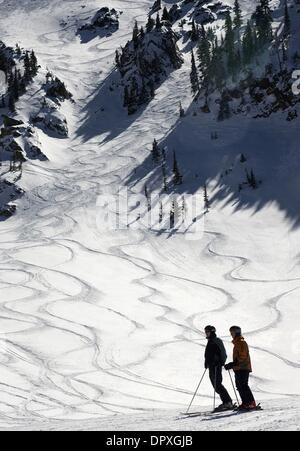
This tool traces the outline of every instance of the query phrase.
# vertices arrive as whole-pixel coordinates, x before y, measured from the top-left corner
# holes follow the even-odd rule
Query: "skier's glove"
[[[234,363],[232,362],[230,363],[229,363],[224,366],[225,370],[229,371],[229,370],[233,369],[234,365]]]

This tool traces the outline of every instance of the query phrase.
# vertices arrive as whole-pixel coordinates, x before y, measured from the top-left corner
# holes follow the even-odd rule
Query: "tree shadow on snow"
[[[115,68],[102,83],[100,87],[90,95],[90,100],[83,109],[85,119],[77,131],[76,136],[86,140],[90,140],[102,134],[101,144],[117,137],[132,125],[143,113],[148,104],[141,105],[136,113],[128,116],[127,109],[123,105],[123,89],[118,71]],[[168,75],[167,73],[166,76],[162,77],[161,84],[164,82]]]
[[[248,208],[254,213],[275,202],[293,227],[298,227],[300,223],[299,194],[300,186],[300,156],[298,150],[300,131],[297,121],[286,122],[286,113],[274,115],[266,119],[254,119],[250,116],[234,116],[226,121],[218,122],[215,114],[200,112],[200,104],[192,103],[185,115],[164,139],[159,143],[160,149],[165,148],[167,173],[172,178],[173,154],[175,150],[179,167],[183,175],[183,184],[176,187],[175,191],[182,194],[195,194],[211,180],[218,180],[214,196],[209,193],[211,203],[222,201],[227,205],[233,206],[235,211]],[[142,191],[147,180],[148,191],[163,191],[162,165],[153,162],[151,151],[148,156],[129,176],[127,182],[130,186],[135,186]],[[253,170],[258,185],[256,189],[251,188],[247,182],[247,175]],[[174,185],[169,182],[169,192],[174,191]],[[246,162],[241,156],[245,156]]]

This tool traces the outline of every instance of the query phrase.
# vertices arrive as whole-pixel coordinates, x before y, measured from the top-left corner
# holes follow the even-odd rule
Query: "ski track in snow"
[[[115,192],[139,161],[141,148],[149,146],[154,137],[165,137],[176,124],[179,98],[189,100],[186,85],[188,66],[172,74],[158,90],[157,97],[132,123],[122,118],[115,137],[107,138],[105,133],[88,138],[76,135],[76,129],[90,116],[92,124],[86,126],[86,133],[90,132],[99,113],[92,102],[87,112],[86,106],[112,73],[111,68],[115,50],[130,37],[130,26],[136,20],[145,19],[145,6],[153,2],[120,2],[129,25],[108,38],[83,45],[69,41],[66,27],[63,31],[58,28],[39,34],[33,44],[41,60],[75,85],[80,85],[73,110],[71,138],[65,141],[64,152],[72,158],[68,167],[56,167],[35,162],[26,167],[26,178],[40,174],[45,184],[29,190],[19,205],[18,215],[0,225],[0,319],[1,323],[0,424],[2,428],[24,427],[73,428],[81,427],[76,421],[88,421],[87,429],[111,424],[109,418],[94,424],[96,418],[104,418],[113,413],[115,429],[124,427],[121,413],[141,412],[141,428],[145,413],[166,407],[181,410],[188,404],[200,372],[205,341],[200,329],[208,322],[236,319],[244,308],[239,291],[255,285],[261,299],[255,299],[255,308],[260,310],[261,318],[254,317],[245,333],[253,343],[252,348],[277,369],[282,369],[287,378],[297,378],[300,362],[287,357],[270,344],[258,346],[265,338],[265,332],[276,331],[284,320],[284,299],[300,288],[299,277],[273,279],[252,277],[256,264],[246,255],[231,255],[221,249],[231,246],[231,237],[224,232],[205,230],[205,243],[200,243],[199,253],[191,253],[186,268],[183,261],[190,248],[174,239],[157,238],[147,231],[103,233],[96,231],[94,213],[97,196],[109,188]],[[293,386],[284,390],[272,375],[261,371],[253,380],[257,394],[269,396],[300,396],[300,390]],[[172,304],[170,289],[184,293],[198,293],[193,305]],[[191,428],[191,420],[174,421],[173,428]],[[198,402],[206,404],[211,401],[211,390],[198,396]],[[209,267],[214,276],[202,272],[202,265]],[[73,51],[77,51],[78,57],[74,62]],[[198,420],[193,420],[194,428],[199,426]],[[53,12],[57,2],[51,2]],[[191,368],[182,370],[188,362]],[[163,414],[160,428],[164,428]],[[227,336],[228,351],[231,345]],[[268,295],[270,285],[272,294]]]

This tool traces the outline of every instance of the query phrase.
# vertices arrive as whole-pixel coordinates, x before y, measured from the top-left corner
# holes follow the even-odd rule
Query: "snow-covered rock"
[[[61,104],[66,100],[73,101],[73,96],[71,92],[69,92],[64,82],[50,72],[46,73],[46,82],[42,87],[45,93],[39,105],[39,108],[35,108],[35,111],[31,113],[30,119],[33,124],[42,128],[47,134],[47,131],[57,136],[66,137],[68,136],[68,126],[66,117],[61,111]]]
[[[50,98],[58,104],[66,100],[72,100],[73,96],[71,92],[69,92],[64,82],[62,82],[59,78],[54,76],[52,73],[48,72],[46,76],[46,82],[43,86],[44,89],[46,93],[46,96]]]
[[[16,211],[16,206],[14,203],[14,201],[21,197],[24,193],[24,191],[14,183],[8,180],[10,178],[0,174],[0,218],[0,222],[11,217]],[[1,166],[0,168],[0,172],[1,174]]]
[[[143,105],[153,98],[155,90],[163,81],[170,72],[181,67],[183,62],[183,58],[177,46],[178,36],[170,27],[162,25],[159,29],[156,28],[143,34],[139,33],[135,40],[130,41],[117,56],[117,66],[121,75],[124,88],[124,106],[128,107],[129,114],[133,113],[138,109],[139,105]]]
[[[208,7],[204,7],[200,6],[202,7],[196,8],[191,17],[198,23],[203,24],[203,25],[211,23],[215,21],[217,17]]]
[[[101,33],[107,35],[111,34],[115,32],[119,29],[119,17],[120,13],[116,9],[107,7],[103,7],[97,11],[95,15],[91,18],[90,22],[83,24],[78,30],[78,34],[82,36],[83,41],[86,38],[85,33]]]
[[[53,101],[49,99],[45,98],[43,103],[40,109],[37,113],[32,113],[31,120],[32,124],[39,126],[45,130],[45,132],[50,131],[59,136],[66,137],[68,136],[68,127],[66,118],[59,110],[59,106]]]
[[[0,129],[0,148],[5,154],[6,152],[10,161],[17,154],[17,159],[24,162],[28,159],[32,160],[34,159],[45,160],[46,158],[40,147],[41,146],[36,132],[32,126],[21,123],[23,122],[9,118],[4,122],[7,124],[19,123],[21,125],[15,126],[5,126]]]
[[[14,59],[15,53],[13,48],[12,47],[8,47],[4,42],[0,41],[0,70],[6,72],[10,69],[15,66],[15,63]]]
[[[182,18],[188,11],[188,16],[190,20],[195,20],[196,23],[203,25],[211,24],[217,20],[224,18],[225,14],[232,11],[232,6],[226,2],[223,2],[219,0],[214,1],[204,0],[184,0],[178,4]]]
[[[107,7],[103,7],[98,11],[92,19],[91,22],[91,26],[94,27],[103,27],[111,29],[118,29],[119,27],[118,12],[113,8],[114,9],[110,9]]]

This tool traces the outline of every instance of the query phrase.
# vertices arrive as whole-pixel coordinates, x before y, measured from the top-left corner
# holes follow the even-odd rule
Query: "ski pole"
[[[195,392],[188,408],[186,412],[186,414],[188,414],[191,407],[196,396],[202,382],[204,378],[207,371],[207,370],[206,368],[203,374],[199,383]]]
[[[238,406],[239,405],[239,401],[236,389],[234,385],[231,373],[231,370],[228,371],[230,378],[233,388],[237,402]]]
[[[217,409],[216,408],[216,389],[217,373],[217,367],[215,367],[215,371],[214,386],[214,405],[213,410]]]

